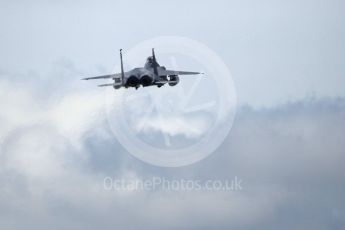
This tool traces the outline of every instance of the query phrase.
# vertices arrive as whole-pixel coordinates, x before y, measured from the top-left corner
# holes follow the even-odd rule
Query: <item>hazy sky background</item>
[[[345,1],[246,1],[93,1],[0,1],[0,145],[0,229],[231,229],[345,229],[345,182],[344,177],[345,119]],[[233,128],[221,146],[209,157],[195,164],[178,168],[166,168],[149,165],[134,158],[115,139],[107,122],[103,104],[104,96],[99,88],[79,80],[80,76],[109,73],[118,61],[118,48],[129,49],[144,40],[161,35],[183,36],[200,41],[215,51],[230,68],[235,82],[239,105]],[[103,178],[108,176],[118,178],[148,179],[157,176],[173,179],[232,179],[235,175],[243,180],[243,191],[221,192],[149,191],[120,193],[103,189]]]
[[[257,106],[272,105],[313,95],[318,96],[344,96],[345,48],[345,26],[344,1],[305,0],[301,1],[255,1],[251,0],[239,1],[180,1],[175,1],[13,1],[1,1],[0,18],[1,33],[0,42],[0,70],[9,73],[17,72],[22,74],[33,71],[44,78],[56,62],[64,58],[70,60],[81,73],[89,75],[99,73],[100,66],[102,71],[111,71],[118,60],[118,48],[129,49],[141,41],[163,35],[185,36],[204,43],[216,52],[230,68],[236,83],[240,103],[248,103]]]

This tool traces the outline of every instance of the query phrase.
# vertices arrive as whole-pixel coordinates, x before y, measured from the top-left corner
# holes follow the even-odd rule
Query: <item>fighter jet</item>
[[[152,49],[152,56],[149,56],[146,60],[145,66],[140,68],[135,68],[129,71],[125,72],[123,67],[122,50],[120,48],[121,73],[118,73],[100,76],[83,78],[82,80],[103,79],[111,79],[115,82],[107,84],[97,85],[100,87],[111,86],[115,89],[118,89],[122,87],[127,88],[133,88],[137,89],[141,86],[145,87],[150,86],[155,86],[160,87],[168,83],[171,86],[176,86],[179,82],[179,75],[193,75],[202,74],[204,73],[196,72],[179,71],[171,70],[167,70],[164,66],[160,66],[156,60],[154,49]]]

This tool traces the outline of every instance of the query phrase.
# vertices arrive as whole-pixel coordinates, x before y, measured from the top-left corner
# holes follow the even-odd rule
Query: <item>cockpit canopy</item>
[[[159,66],[159,65],[156,61],[154,64],[154,60],[152,56],[150,56],[146,59],[145,68],[153,68],[155,66]]]
[[[153,67],[153,59],[151,56],[146,59],[145,67]]]

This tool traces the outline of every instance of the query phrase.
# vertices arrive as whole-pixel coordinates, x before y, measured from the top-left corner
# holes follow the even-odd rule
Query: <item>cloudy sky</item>
[[[1,0],[0,5],[0,104],[0,229],[163,229],[227,229],[231,228],[286,229],[343,229],[345,225],[345,169],[343,165],[345,158],[345,1],[253,1],[65,1],[13,1]],[[231,130],[222,144],[206,159],[187,166],[174,168],[157,167],[138,160],[129,153],[114,136],[104,108],[104,91],[91,83],[80,82],[80,77],[112,72],[118,60],[118,48],[128,50],[145,40],[164,35],[181,36],[196,40],[206,45],[218,55],[231,71],[237,94],[237,113]],[[158,177],[170,180],[232,180],[235,176],[242,180],[242,189],[238,191],[117,191],[104,189],[105,177],[143,180]],[[180,132],[192,131],[177,123],[170,135]],[[152,123],[159,128],[167,128],[161,123]]]

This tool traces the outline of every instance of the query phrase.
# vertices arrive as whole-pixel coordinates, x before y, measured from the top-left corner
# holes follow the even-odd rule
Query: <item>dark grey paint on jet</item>
[[[149,56],[146,61],[145,66],[140,68],[135,68],[125,73],[123,69],[122,50],[120,50],[121,69],[121,73],[117,73],[108,75],[104,75],[100,76],[83,78],[83,80],[100,79],[108,79],[110,78],[114,80],[114,83],[98,85],[101,87],[106,86],[112,86],[116,89],[123,87],[127,88],[131,87],[138,88],[141,86],[145,87],[148,86],[156,86],[160,87],[167,83],[171,86],[173,86],[179,83],[179,75],[190,75],[203,74],[199,72],[176,71],[174,70],[166,70],[165,66],[160,66],[156,60],[154,49],[152,49],[152,56]]]

